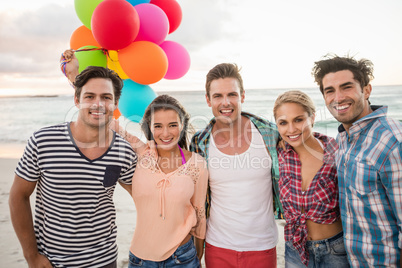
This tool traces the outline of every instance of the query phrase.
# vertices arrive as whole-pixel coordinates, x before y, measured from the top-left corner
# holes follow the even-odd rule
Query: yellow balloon
[[[108,50],[107,65],[108,68],[114,71],[119,75],[121,79],[127,79],[130,78],[126,75],[121,66],[118,59],[118,55],[117,51],[113,50]]]

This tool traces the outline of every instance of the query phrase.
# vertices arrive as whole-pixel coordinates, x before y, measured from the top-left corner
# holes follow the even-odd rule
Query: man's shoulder
[[[400,143],[402,143],[402,122],[399,120],[385,116],[378,119],[379,128],[378,125],[375,129],[376,132],[383,130],[381,134],[382,135],[391,135]]]
[[[64,130],[68,129],[68,124],[69,124],[68,122],[64,122],[64,123],[57,124],[43,127],[36,131],[37,132],[55,131],[60,131],[60,130],[64,131]]]
[[[276,130],[276,125],[268,120],[260,116],[246,112],[242,112],[242,116],[246,117],[247,118],[255,124],[253,125],[255,125],[260,128],[267,128]]]
[[[113,145],[113,147],[118,147],[119,150],[123,149],[128,153],[133,155],[136,160],[137,156],[137,152],[136,154],[130,143],[126,140],[119,134],[115,132],[115,141]]]
[[[36,137],[47,136],[56,136],[62,134],[60,133],[64,133],[68,132],[68,123],[66,122],[64,123],[60,123],[60,124],[43,127],[38,130],[34,132],[32,136]]]
[[[212,129],[213,124],[210,123],[207,127],[198,131],[193,135],[189,148],[190,151],[198,153],[205,157],[205,152],[207,149],[209,141],[209,139]]]
[[[192,143],[195,142],[199,142],[197,141],[203,140],[209,136],[212,130],[212,125],[210,124],[204,128],[200,130],[199,130],[193,135],[192,139]]]
[[[193,139],[199,139],[201,137],[206,136],[204,135],[209,134],[210,130],[209,132],[208,128],[204,128],[204,129],[196,131],[197,132],[193,135]]]

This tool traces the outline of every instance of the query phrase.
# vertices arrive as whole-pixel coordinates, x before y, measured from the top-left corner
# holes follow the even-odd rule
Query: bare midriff
[[[337,221],[331,224],[322,224],[316,223],[310,220],[306,220],[306,224],[308,232],[307,239],[310,240],[321,240],[330,238],[334,236],[342,231],[342,224],[340,219],[337,220]]]

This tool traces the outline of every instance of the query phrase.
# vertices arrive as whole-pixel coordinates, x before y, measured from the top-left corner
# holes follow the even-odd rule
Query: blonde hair
[[[293,91],[288,91],[278,96],[278,97],[275,102],[273,110],[274,116],[276,119],[276,113],[280,106],[285,103],[293,103],[301,105],[306,112],[307,112],[309,117],[313,116],[315,113],[315,106],[311,98],[305,93],[301,91],[297,90],[291,90]]]

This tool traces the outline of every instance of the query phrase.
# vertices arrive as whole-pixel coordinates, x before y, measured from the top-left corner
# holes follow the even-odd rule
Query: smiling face
[[[176,147],[180,138],[180,135],[183,128],[178,114],[176,111],[168,109],[170,110],[161,110],[155,111],[151,117],[151,125],[150,129],[156,143],[159,148],[166,150],[172,149]]]
[[[209,96],[207,93],[206,98],[208,106],[212,108],[212,112],[216,119],[220,123],[227,124],[231,124],[235,122],[240,118],[241,114],[241,105],[244,101],[245,95],[240,93],[240,88],[237,79],[233,78],[219,78],[221,79],[216,79],[211,82],[210,87]]]
[[[312,131],[312,126],[314,122],[314,115],[309,116],[307,111],[303,107],[302,105],[294,103],[283,103],[277,108],[275,116],[278,130],[283,140],[290,144],[294,148],[305,145],[304,144],[307,140],[312,137],[313,129]]]
[[[97,128],[106,126],[110,121],[117,106],[117,103],[115,103],[113,85],[111,79],[99,78],[91,78],[83,87],[79,99],[75,96],[75,103],[79,110],[78,120],[82,121],[86,125],[93,128]]]
[[[352,72],[348,70],[344,70],[332,73],[329,73],[323,77],[322,83],[323,85],[323,94],[327,108],[336,119],[343,124],[346,130],[348,130],[352,124],[356,121],[369,114],[371,111],[368,100],[371,93],[371,85],[369,84],[362,89],[359,82],[355,80]]]

